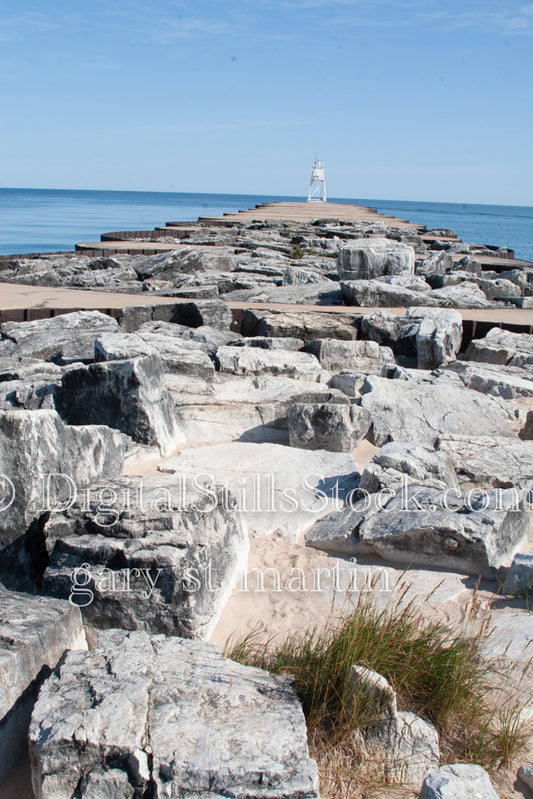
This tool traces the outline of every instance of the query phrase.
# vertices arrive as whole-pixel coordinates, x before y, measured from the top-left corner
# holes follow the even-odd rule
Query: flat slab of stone
[[[512,428],[513,420],[511,405],[507,410],[495,399],[464,387],[461,383],[455,384],[450,380],[437,379],[432,381],[395,379],[391,380],[370,375],[366,380],[361,401],[362,406],[368,409],[372,417],[374,443],[379,446],[390,441],[416,441],[434,447],[438,438],[456,435],[483,436],[487,431],[487,419],[489,419],[493,435],[516,438]]]
[[[99,637],[98,645],[92,652],[71,652],[58,671],[45,683],[33,713],[29,739],[35,792],[39,799],[88,799],[90,785],[98,784],[101,796],[132,799],[151,785],[159,797],[185,797],[204,799],[228,796],[242,799],[313,799],[318,796],[318,770],[308,751],[306,726],[302,710],[290,680],[222,658],[216,645],[110,629]]]
[[[305,530],[334,506],[336,484],[341,495],[355,486],[358,479],[357,466],[349,453],[334,453],[321,450],[310,451],[269,443],[233,442],[184,450],[178,455],[165,461],[162,470],[178,474],[203,475],[205,479],[216,474],[217,480],[227,486],[235,496],[241,517],[250,535],[275,537],[293,541]]]
[[[87,645],[79,609],[67,602],[8,591],[0,585],[0,784],[8,773],[25,746],[31,711],[40,682],[53,670],[67,649],[86,649]]]

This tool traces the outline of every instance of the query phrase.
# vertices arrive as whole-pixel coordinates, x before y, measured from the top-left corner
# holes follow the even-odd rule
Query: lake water
[[[171,221],[194,221],[200,216],[218,215],[252,207],[259,203],[283,200],[302,201],[303,197],[251,195],[63,190],[0,188],[0,254],[72,250],[77,242],[98,240],[103,232],[126,230],[148,230]],[[392,201],[363,198],[330,198],[331,202],[357,203],[373,207],[383,213],[399,217],[432,228],[451,228],[465,241],[512,247],[518,258],[533,260],[533,207]]]

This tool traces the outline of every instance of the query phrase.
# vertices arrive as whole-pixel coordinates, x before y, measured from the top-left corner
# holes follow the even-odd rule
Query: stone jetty
[[[150,797],[303,799],[319,797],[319,773],[309,751],[304,714],[297,689],[289,678],[228,660],[210,640],[257,552],[282,545],[328,564],[344,563],[355,580],[362,566],[403,572],[411,588],[433,584],[425,609],[437,615],[460,597],[496,596],[494,657],[526,667],[525,645],[533,639],[533,619],[526,603],[533,580],[530,515],[533,487],[533,264],[515,259],[511,249],[461,241],[451,229],[432,230],[349,204],[273,203],[238,213],[141,231],[105,233],[100,242],[79,243],[74,252],[12,256],[0,258],[0,629],[0,796],[14,796],[10,782],[28,750],[35,799],[146,799]],[[445,764],[431,721],[397,709],[395,695],[385,678],[353,663],[356,684],[371,683],[371,701],[389,708],[366,742],[388,741],[382,767],[423,797],[440,796],[443,783],[497,797],[488,775],[477,766]],[[262,619],[267,634],[278,634],[275,620]],[[290,603],[280,615],[293,619]]]

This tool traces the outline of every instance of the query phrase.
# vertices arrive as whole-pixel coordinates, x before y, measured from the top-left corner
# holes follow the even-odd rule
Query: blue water
[[[77,242],[99,240],[102,232],[126,230],[149,230],[170,221],[194,221],[200,216],[218,215],[252,207],[258,203],[282,200],[303,200],[303,197],[215,194],[27,189],[7,189],[0,189],[0,254],[72,250]],[[466,241],[514,248],[517,258],[533,260],[533,207],[392,201],[363,198],[331,198],[332,202],[359,203],[373,207],[383,213],[407,219],[430,228],[451,228]]]

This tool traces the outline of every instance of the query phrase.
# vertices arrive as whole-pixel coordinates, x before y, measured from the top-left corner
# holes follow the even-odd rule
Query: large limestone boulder
[[[495,307],[494,303],[488,300],[484,292],[474,282],[466,281],[456,285],[449,285],[439,289],[430,292],[429,299],[433,302],[427,304],[432,304],[456,308],[486,308]]]
[[[0,692],[0,784],[3,781],[25,748],[31,713],[38,691],[43,681],[55,667],[67,649],[87,649],[80,610],[67,602],[8,591],[0,585]]]
[[[214,355],[219,347],[231,343],[235,346],[235,340],[240,338],[239,334],[226,329],[221,329],[207,325],[202,325],[196,328],[180,324],[158,320],[151,320],[141,324],[137,331],[138,336],[157,349],[164,342],[164,347],[170,347],[171,345],[168,339],[173,339],[181,346],[193,350],[200,349],[209,355]]]
[[[470,494],[463,495],[455,489],[446,491],[418,486],[408,486],[407,488],[380,503],[378,512],[370,512],[358,530],[361,543],[371,551],[385,559],[407,564],[415,563],[432,567],[440,567],[489,577],[494,575],[494,570],[507,563],[526,539],[529,526],[529,515],[516,492],[512,490],[492,491],[473,498]]]
[[[418,799],[464,799],[498,799],[498,795],[494,789],[486,771],[481,766],[466,764],[451,764],[442,766],[430,774],[425,779]]]
[[[309,403],[346,402],[346,397],[342,393],[324,383],[312,382],[312,379],[293,379],[289,377],[265,375],[259,376],[244,376],[219,372],[213,381],[195,380],[182,375],[168,375],[166,382],[174,403],[174,411],[180,431],[188,443],[210,443],[239,440],[249,442],[288,443],[287,414],[288,407],[299,402]]]
[[[60,315],[49,319],[21,323],[7,322],[0,325],[2,337],[9,349],[12,357],[19,358],[31,357],[63,364],[79,361],[89,363],[94,360],[94,342],[98,335],[117,331],[118,325],[116,320],[98,311],[82,311]]]
[[[419,263],[416,268],[416,275],[424,275],[445,274],[448,270],[453,268],[454,263],[452,255],[444,251],[438,251],[430,254],[429,257]]]
[[[417,367],[421,369],[434,369],[455,358],[460,348],[462,340],[462,318],[458,311],[449,309],[419,308],[409,308],[406,317],[407,322],[416,322],[418,326],[416,332]]]
[[[280,350],[270,350],[254,347],[235,347],[225,346],[218,349],[216,355],[220,371],[224,373],[244,376],[259,375],[285,376],[294,379],[323,381],[326,377],[317,358],[313,355],[308,353]]]
[[[212,255],[189,247],[183,247],[172,251],[158,254],[141,259],[133,259],[132,265],[139,279],[144,280],[155,278],[173,282],[179,280],[185,275],[200,273],[213,269],[220,271],[229,271],[235,266],[235,257],[225,253],[216,252]]]
[[[403,281],[387,282],[383,279],[375,279],[371,280],[341,280],[341,289],[346,304],[363,307],[399,307],[422,306],[440,306],[445,303],[433,296],[434,292],[428,291],[429,285],[424,292],[420,290],[417,283],[414,289],[409,285],[404,285]]]
[[[496,488],[527,488],[533,485],[533,445],[528,441],[503,437],[483,435],[478,437],[466,434],[456,434],[440,437],[437,443],[438,451],[449,458],[453,463],[459,482],[465,489],[473,487],[485,490]]]
[[[111,630],[101,634],[96,648],[89,652],[70,652],[57,672],[44,685],[33,713],[29,737],[34,791],[37,799],[86,799],[96,796],[130,799],[151,790],[159,797],[227,797],[263,799],[313,799],[319,796],[317,766],[309,757],[306,727],[302,709],[290,680],[222,658],[216,645],[159,636]]]
[[[164,475],[123,478],[88,487],[81,499],[62,512],[52,513],[44,526],[43,534],[48,556],[48,565],[42,580],[42,592],[77,603],[88,622],[97,627],[119,627],[127,629],[141,629],[186,637],[204,638],[209,636],[236,580],[245,567],[248,549],[248,539],[231,495],[224,488],[204,479],[193,480],[186,473],[179,475]]]
[[[411,484],[424,485],[428,487],[444,489],[458,487],[458,481],[452,461],[446,452],[436,452],[432,449],[417,443],[395,441],[386,444],[376,453],[362,474],[360,484],[360,489],[371,494],[386,489],[393,491],[399,491],[404,486]]]
[[[33,359],[24,359],[20,361],[13,359],[6,359],[1,362],[0,368],[4,371],[0,379],[0,409],[7,410],[15,408],[26,410],[55,409],[55,403],[60,392],[63,369],[55,364]]]
[[[226,343],[230,346],[237,346],[258,347],[262,349],[275,350],[298,351],[304,349],[304,341],[301,339],[288,337],[286,338],[277,338],[262,336],[257,336],[253,337],[242,337],[239,339],[232,339]]]
[[[74,367],[64,373],[59,408],[63,418],[71,425],[103,424],[121,431],[132,437],[134,441],[151,446],[158,446],[163,454],[168,454],[180,440],[174,416],[172,402],[165,386],[161,359],[155,355],[123,360],[117,360]]]
[[[348,280],[371,279],[384,275],[407,273],[414,274],[414,250],[411,246],[383,238],[376,237],[368,239],[358,239],[339,248],[338,263],[338,271],[340,280]]]
[[[512,425],[514,421],[513,413],[492,397],[483,395],[447,380],[428,382],[413,380],[392,380],[371,375],[366,379],[360,404],[370,412],[372,419],[373,440],[377,447],[389,441],[413,441],[434,447],[438,438],[458,435],[483,436],[487,430],[487,419],[491,420],[492,435],[516,438]]]
[[[464,356],[466,360],[499,364],[507,364],[511,366],[525,366],[533,363],[533,335],[524,333],[513,333],[495,327],[490,330],[483,339],[475,339],[471,341]]]
[[[455,361],[449,365],[467,387],[482,393],[506,399],[514,399],[520,397],[533,397],[533,372],[522,368],[489,363],[479,363],[472,361]]]
[[[224,301],[216,299],[207,299],[188,302],[170,303],[163,303],[152,305],[131,306],[123,309],[123,315],[121,321],[121,328],[127,332],[136,332],[143,325],[150,322],[163,322],[195,328],[205,326],[228,331],[232,322],[232,313]]]
[[[311,312],[303,314],[299,312],[290,313],[269,311],[259,311],[248,309],[243,312],[242,325],[242,333],[246,336],[263,336],[279,338],[294,337],[301,339],[307,342],[321,338],[330,338],[346,340],[353,340],[357,338],[357,331],[355,319],[345,315]]]
[[[307,347],[307,351],[316,356],[322,368],[334,372],[348,371],[352,370],[364,373],[380,373],[384,364],[388,362],[394,362],[393,352],[387,347],[382,347],[374,341],[345,341],[333,339],[314,339]]]
[[[95,360],[98,362],[129,359],[140,356],[160,356],[162,365],[164,371],[208,378],[214,375],[214,364],[204,350],[200,342],[180,339],[176,337],[145,332],[141,335],[119,332],[100,336],[95,343]]]
[[[290,445],[301,449],[324,450],[335,452],[352,452],[369,430],[371,423],[370,414],[364,409],[356,405],[347,404],[297,404],[290,407],[287,415]]]
[[[122,472],[124,458],[122,436],[105,426],[88,426],[72,427],[65,424],[54,410],[12,410],[0,412],[0,472],[2,482],[0,486],[0,548],[5,547],[24,535],[32,523],[49,509],[70,499],[74,493],[98,479],[119,476]]]
[[[398,357],[416,359],[418,369],[434,369],[455,358],[460,349],[462,338],[462,318],[456,310],[427,307],[422,303],[415,306],[408,308],[406,316],[399,316],[390,312],[382,311],[364,315],[361,320],[361,334],[366,338],[391,348]]]
[[[521,596],[529,598],[533,590],[533,553],[517,553],[514,557],[510,568],[506,576],[504,586],[504,590],[508,593],[514,596]]]

